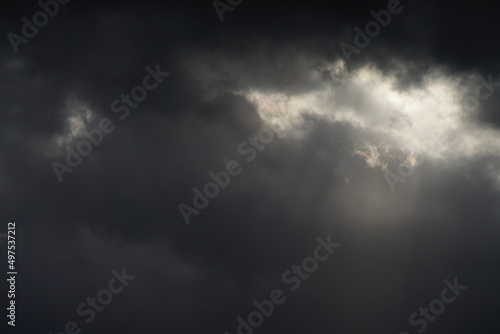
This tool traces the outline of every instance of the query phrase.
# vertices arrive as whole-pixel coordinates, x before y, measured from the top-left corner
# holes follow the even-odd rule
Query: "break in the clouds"
[[[14,50],[7,34],[22,35],[23,24],[42,8],[36,1],[12,4],[1,13],[4,36],[0,58],[0,121],[1,137],[0,186],[2,227],[16,220],[16,260],[19,267],[16,285],[16,327],[9,326],[10,332],[123,333],[158,332],[234,334],[296,333],[417,333],[425,326],[425,332],[488,333],[498,327],[497,306],[500,162],[499,98],[500,94],[499,46],[493,42],[499,24],[492,4],[449,4],[400,0],[401,9],[364,47],[356,46],[357,34],[391,6],[388,1],[345,3],[271,3],[243,1],[221,16],[212,3],[109,2],[83,3],[74,0],[65,4],[34,36]],[[228,169],[238,168],[228,184],[206,198],[209,203],[186,224],[178,205],[193,205],[194,189],[202,193],[214,174]],[[106,289],[111,290],[112,271],[124,268],[134,279],[108,303]],[[343,245],[324,263],[316,240],[329,237],[330,243]],[[89,323],[75,311],[83,301],[96,315]],[[59,177],[52,164],[67,164],[68,153],[77,164]],[[147,67],[166,74],[153,90]],[[442,312],[437,307],[459,291],[461,295]],[[360,49],[347,57],[340,44],[347,43]],[[258,139],[264,129],[273,129],[272,139]],[[291,293],[289,282],[300,282],[300,288]],[[254,302],[268,309],[261,312]]]

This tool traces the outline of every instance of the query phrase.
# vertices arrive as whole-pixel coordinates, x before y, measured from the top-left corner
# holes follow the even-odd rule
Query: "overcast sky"
[[[491,333],[499,330],[500,232],[500,60],[498,11],[492,2],[442,4],[413,0],[334,2],[304,1],[294,3],[241,0],[174,2],[161,1],[85,2],[76,0],[47,7],[51,15],[35,14],[43,9],[35,0],[7,3],[0,13],[3,35],[0,56],[0,201],[1,233],[7,233],[7,222],[16,221],[16,327],[6,325],[7,286],[2,282],[2,319],[8,333],[61,333],[72,320],[83,333],[260,334]],[[79,315],[77,307],[110,286],[109,281],[121,270],[134,277],[102,310]],[[257,309],[253,302],[267,300],[276,288],[282,292],[282,301],[258,326],[247,325],[238,333],[238,316],[248,323],[248,316]],[[431,305],[454,280],[466,286],[451,303],[434,302],[446,308],[431,320],[411,314]],[[309,257],[310,273],[286,273]],[[1,245],[2,277],[6,277],[7,239]],[[445,297],[455,295],[450,287]]]

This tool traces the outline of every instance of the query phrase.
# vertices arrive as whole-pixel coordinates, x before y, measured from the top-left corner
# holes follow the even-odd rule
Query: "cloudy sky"
[[[500,237],[500,71],[499,22],[494,3],[441,4],[415,0],[272,3],[268,1],[230,0],[191,2],[142,1],[98,2],[35,0],[8,4],[0,13],[3,35],[0,56],[0,233],[7,233],[7,222],[16,222],[16,327],[7,324],[7,239],[1,239],[2,319],[7,333],[207,333],[211,334],[450,333],[493,333],[498,330]],[[255,305],[282,295],[267,303],[268,316]]]

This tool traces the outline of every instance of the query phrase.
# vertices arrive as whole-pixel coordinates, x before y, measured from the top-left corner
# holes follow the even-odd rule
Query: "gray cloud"
[[[0,45],[0,121],[1,133],[0,192],[2,221],[17,220],[18,304],[18,331],[60,332],[67,321],[74,320],[82,325],[82,332],[102,333],[110,331],[124,333],[149,331],[235,333],[236,317],[253,311],[252,301],[268,298],[271,290],[281,284],[280,274],[310,254],[318,236],[330,235],[343,249],[317,270],[255,333],[395,332],[408,329],[408,315],[438,296],[444,279],[458,276],[470,288],[429,327],[428,332],[486,332],[499,324],[493,315],[497,293],[498,221],[498,91],[471,113],[463,111],[462,99],[475,89],[478,76],[498,78],[498,46],[492,42],[498,23],[490,4],[447,5],[420,1],[402,2],[407,8],[349,64],[343,64],[339,42],[353,40],[353,26],[363,26],[371,19],[370,11],[386,8],[387,1],[336,5],[315,3],[283,4],[244,2],[221,23],[210,1],[204,4],[116,3],[69,3],[16,55],[6,37]],[[81,127],[91,129],[101,117],[111,119],[117,128],[60,184],[49,164],[66,153],[56,140],[74,130],[74,137],[67,137],[71,146],[81,138]],[[192,201],[192,189],[209,181],[209,172],[223,169],[229,159],[240,162],[243,170],[189,226],[184,223],[177,204]],[[126,267],[137,279],[89,325],[75,315],[75,306],[107,285],[112,269]],[[122,121],[109,109],[112,101],[142,81],[146,66],[158,64],[171,75]],[[422,150],[426,160],[391,193],[384,177],[385,169],[397,173],[400,154],[410,162],[422,143],[440,131],[434,151]],[[276,138],[249,163],[238,152],[238,145],[271,123],[279,127]],[[1,15],[4,33],[20,30],[20,18],[39,9],[35,3],[13,5]]]

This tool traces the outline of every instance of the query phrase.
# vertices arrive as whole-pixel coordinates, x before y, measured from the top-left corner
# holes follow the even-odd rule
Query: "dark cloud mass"
[[[3,35],[0,45],[0,188],[2,233],[7,233],[7,222],[16,221],[16,326],[8,325],[9,284],[1,284],[3,333],[192,333],[228,334],[307,333],[494,333],[500,324],[496,313],[499,309],[500,209],[500,50],[497,36],[500,26],[495,3],[478,1],[458,3],[411,1],[321,2],[217,1],[232,8],[219,16],[212,2],[119,1],[84,2],[73,0],[60,7],[35,36],[13,46],[11,32],[23,39],[23,16],[31,22],[40,5],[36,1],[10,2],[0,13]],[[238,329],[238,316],[248,323],[257,302],[269,299],[276,288],[285,298],[261,324]],[[366,32],[365,25],[392,6],[399,9],[379,31]],[[67,160],[68,148],[80,157],[89,133],[94,133],[92,152],[70,166]],[[8,276],[7,239],[0,238],[3,283]],[[102,310],[103,289],[114,290],[112,284],[124,286]],[[207,196],[206,185],[214,181],[214,172],[219,182],[217,194]],[[318,267],[298,274],[292,266],[305,266],[310,259]],[[340,244],[331,255],[317,239]],[[97,295],[98,308],[80,304]],[[361,48],[358,28],[371,40]],[[122,267],[135,278],[123,283]],[[341,44],[358,50],[347,55]],[[449,288],[456,280],[467,289]],[[453,302],[445,303],[446,296],[456,296]],[[318,251],[328,259],[317,261]]]

